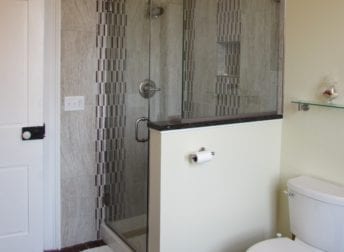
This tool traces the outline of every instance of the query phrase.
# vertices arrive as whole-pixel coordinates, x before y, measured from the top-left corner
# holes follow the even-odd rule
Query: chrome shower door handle
[[[136,121],[135,126],[135,137],[137,142],[147,142],[148,140],[148,138],[140,138],[139,135],[139,126],[141,122],[148,122],[149,120],[149,119],[145,117],[140,117],[142,118],[138,118]]]

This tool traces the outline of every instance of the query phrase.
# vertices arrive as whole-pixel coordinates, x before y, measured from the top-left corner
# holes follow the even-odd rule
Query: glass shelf
[[[295,100],[291,102],[298,105],[298,110],[301,111],[308,111],[310,108],[310,106],[317,106],[331,108],[344,109],[344,105],[340,104],[331,103],[327,103],[314,101],[309,101]]]

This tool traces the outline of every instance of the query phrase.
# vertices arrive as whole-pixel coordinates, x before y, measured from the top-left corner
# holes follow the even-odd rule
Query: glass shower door
[[[98,16],[97,39],[98,61],[97,82],[98,86],[97,133],[97,169],[104,175],[105,183],[98,192],[100,196],[102,209],[105,215],[105,223],[134,250],[140,252],[146,251],[147,227],[147,213],[148,161],[148,130],[146,125],[149,112],[149,100],[140,95],[139,86],[144,80],[149,79],[150,44],[150,20],[148,15],[150,3],[142,0],[98,0],[97,4]]]
[[[98,88],[97,105],[97,168],[99,174],[104,174],[104,180],[98,190],[100,216],[105,215],[105,223],[134,250],[140,252],[146,251],[147,241],[148,175],[148,120],[155,121],[179,118],[181,114],[182,88],[183,11],[183,0],[171,1],[157,0],[153,1],[139,0],[97,0],[98,17],[97,38],[98,62],[97,67],[97,82]]]

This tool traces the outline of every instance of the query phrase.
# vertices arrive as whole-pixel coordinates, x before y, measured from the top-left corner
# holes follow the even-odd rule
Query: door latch
[[[22,128],[22,132],[21,136],[23,141],[35,140],[44,139],[45,135],[45,124],[42,126],[28,127],[24,127]]]

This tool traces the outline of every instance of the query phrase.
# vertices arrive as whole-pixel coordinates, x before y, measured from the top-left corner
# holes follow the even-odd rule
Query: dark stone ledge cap
[[[236,116],[218,117],[201,118],[191,119],[183,119],[167,121],[149,122],[147,127],[160,131],[182,129],[200,127],[212,126],[230,124],[250,122],[259,121],[279,119],[283,118],[283,114],[271,113],[260,113],[258,114],[248,114]]]

